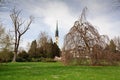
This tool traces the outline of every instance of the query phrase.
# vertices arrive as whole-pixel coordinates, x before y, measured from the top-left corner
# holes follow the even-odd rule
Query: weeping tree
[[[108,37],[105,35],[100,35],[97,29],[91,24],[86,20],[86,12],[87,8],[84,8],[80,17],[77,21],[76,20],[73,26],[70,30],[65,36],[64,40],[64,44],[62,52],[62,59],[65,64],[94,64],[94,60],[92,59],[94,59],[93,55],[95,51],[96,53],[97,49],[100,50],[104,49],[108,41]]]

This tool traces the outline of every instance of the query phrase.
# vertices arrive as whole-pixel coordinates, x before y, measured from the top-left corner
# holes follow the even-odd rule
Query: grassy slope
[[[32,62],[34,63],[29,62],[31,63],[12,63],[4,64],[0,65],[0,80],[120,80],[120,66],[110,66],[98,67],[82,66],[63,66],[62,64],[58,63],[44,63],[38,62],[36,63]]]

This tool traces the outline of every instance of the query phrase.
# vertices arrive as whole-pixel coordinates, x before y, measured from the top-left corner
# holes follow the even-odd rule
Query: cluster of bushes
[[[31,57],[30,54],[23,50],[23,51],[18,54],[16,60],[18,62],[55,62],[54,58],[46,57],[41,56],[35,57]],[[3,62],[11,62],[13,58],[13,54],[14,55],[12,51],[4,50],[5,51],[0,51],[0,60],[1,64]]]
[[[18,62],[55,62],[54,58],[44,57],[40,56],[36,57],[32,57],[25,51],[20,52],[17,56],[16,62],[17,61]]]
[[[51,41],[47,41],[43,44],[41,45],[43,46],[38,46],[38,44],[35,39],[34,41],[32,41],[30,48],[28,52],[24,51],[19,52],[19,55],[18,53],[16,61],[19,62],[27,62],[25,61],[30,62],[28,61],[33,62],[37,62],[41,61],[46,62],[54,62],[54,57],[57,56],[59,57],[60,55],[60,50],[57,44],[52,42],[52,39]]]

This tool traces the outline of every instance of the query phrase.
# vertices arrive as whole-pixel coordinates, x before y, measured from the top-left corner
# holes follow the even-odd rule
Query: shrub
[[[17,57],[16,61],[19,62],[25,62],[30,60],[28,58],[29,56],[26,51],[24,51],[20,52],[17,56]]]
[[[0,52],[0,62],[8,62],[12,61],[13,55],[13,53],[12,52],[7,50],[4,50]]]

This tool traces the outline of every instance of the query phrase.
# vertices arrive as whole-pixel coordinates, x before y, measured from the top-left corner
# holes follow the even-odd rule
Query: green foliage
[[[35,62],[31,62],[27,63],[21,62],[23,63],[12,63],[4,64],[0,65],[0,79],[3,80],[119,80],[120,78],[120,66],[65,66],[60,63],[56,62],[57,63],[51,63]]]
[[[110,51],[112,52],[116,52],[116,46],[113,40],[111,40],[109,46]]]
[[[33,58],[29,60],[32,62],[38,62],[42,61],[41,58]]]
[[[16,61],[19,62],[24,62],[29,61],[29,57],[28,59],[29,56],[26,51],[23,50],[23,51],[18,54],[17,57]]]
[[[47,57],[48,58],[53,58],[53,42],[51,38],[50,42],[47,42],[47,46],[46,50],[47,52],[46,51]]]
[[[31,46],[29,50],[29,52],[28,52],[30,57],[33,58],[37,57],[37,43],[35,39],[33,42],[32,40]]]
[[[44,62],[56,62],[54,59],[50,58],[42,58],[41,61]]]
[[[57,44],[52,42],[48,42],[46,45],[46,46],[45,50],[44,47],[42,47],[38,48],[39,54],[41,54],[41,57],[48,58],[52,58],[53,60],[55,56],[61,57],[60,56],[60,50]]]
[[[13,55],[14,54],[10,51],[6,49],[3,49],[0,53],[0,62],[8,62],[12,61]]]
[[[48,35],[45,33],[41,33],[39,37],[40,37],[37,43],[36,40],[32,41],[31,46],[28,52],[30,61],[36,62],[34,61],[38,62],[39,61],[51,61],[49,62],[53,61],[54,57],[57,56],[59,57],[60,55],[60,50],[57,44],[55,42],[54,44],[51,38],[49,39]]]
[[[12,36],[11,38],[10,34],[6,33],[6,31],[2,24],[0,24],[0,62],[8,62],[12,60],[13,54],[10,50],[11,50],[11,42]]]
[[[52,58],[52,59],[56,56],[60,57],[60,49],[56,43],[53,43],[52,38],[50,42],[48,42],[47,46],[48,44],[46,51],[47,49],[47,58]]]
[[[56,56],[60,57],[61,53],[60,49],[56,43],[54,43],[53,46],[53,51],[54,55],[53,58]]]

